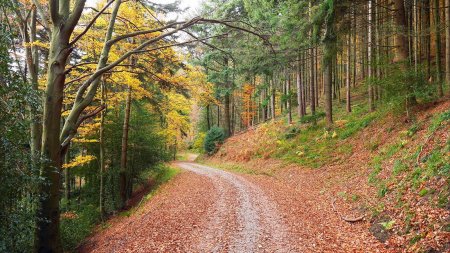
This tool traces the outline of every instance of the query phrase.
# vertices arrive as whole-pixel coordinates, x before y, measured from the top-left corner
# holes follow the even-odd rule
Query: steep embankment
[[[450,154],[450,100],[417,108],[414,120],[394,116],[387,111],[368,113],[364,106],[355,106],[352,115],[341,114],[333,131],[324,131],[324,122],[318,122],[317,126],[307,124],[286,126],[285,122],[271,122],[229,138],[216,155],[204,161],[226,169],[257,175],[254,180],[269,181],[272,186],[265,188],[267,194],[276,201],[292,232],[306,245],[310,245],[309,251],[358,251],[368,246],[369,251],[414,252],[450,252],[449,218],[450,214],[449,196]],[[351,223],[344,221],[362,217],[362,221]]]

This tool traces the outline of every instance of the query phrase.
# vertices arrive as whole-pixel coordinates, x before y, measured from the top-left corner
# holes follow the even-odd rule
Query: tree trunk
[[[347,112],[351,112],[351,97],[350,88],[351,80],[350,81],[351,74],[350,76],[351,68],[351,63],[350,65],[351,59],[351,36],[349,33],[348,38],[347,56],[346,75],[346,108]]]
[[[209,103],[206,107],[206,114],[207,126],[207,130],[209,131],[211,127],[210,116],[210,106]]]
[[[450,85],[450,0],[445,0],[445,19],[446,43],[446,81],[447,85]]]
[[[288,124],[291,124],[292,122],[292,118],[291,101],[291,85],[290,74],[288,70],[286,72],[286,89],[287,101],[286,101],[288,117]]]
[[[326,118],[328,127],[331,127],[333,123],[332,108],[332,64],[336,50],[335,49],[336,37],[334,23],[335,16],[334,1],[332,0],[327,2],[327,10],[328,14],[326,20],[326,31],[324,41],[324,58],[323,62],[324,76],[325,102],[325,106]]]
[[[372,0],[369,0],[368,3],[368,47],[367,46],[368,54],[367,66],[368,68],[368,91],[369,107],[370,111],[375,111],[374,100],[373,87],[371,83],[372,83],[373,73],[373,68],[372,63],[373,59],[372,54],[373,44],[372,46],[373,38],[372,30],[373,26],[372,24],[373,18],[373,7]]]
[[[422,8],[423,12],[422,23],[422,33],[424,33],[423,38],[424,36],[424,49],[426,60],[426,78],[428,81],[431,76],[431,39],[430,18],[431,18],[430,11],[430,0],[422,0]],[[400,7],[400,5],[397,6],[399,0],[395,0],[396,7],[397,11]],[[405,21],[406,23],[406,17],[404,17]],[[403,14],[404,16],[404,12],[403,10]],[[397,14],[396,17],[398,16]]]
[[[68,207],[69,205],[70,207],[70,197],[71,189],[70,174],[70,170],[67,168],[65,168],[64,171],[64,179],[65,185],[64,192]],[[63,163],[68,164],[70,161],[70,154],[69,150],[68,150],[65,155],[65,162]]]
[[[128,143],[129,123],[131,111],[131,104],[132,90],[129,85],[127,96],[125,110],[123,128],[122,138],[121,151],[121,156],[120,179],[120,185],[121,207],[124,208],[127,200],[128,181],[127,160]]]
[[[298,106],[297,111],[298,109],[298,114],[299,118],[301,118],[305,115],[303,105],[303,93],[302,95],[303,90],[301,76],[300,62],[300,58],[298,56],[297,58],[297,64],[296,75],[297,93],[297,98]]]
[[[409,63],[408,59],[409,59],[408,41],[406,29],[408,28],[407,23],[404,6],[403,0],[394,0],[394,6],[396,13],[394,16],[394,20],[396,24],[398,31],[396,34],[394,42],[395,42],[395,52],[394,63],[399,63],[403,71],[407,71]],[[408,94],[406,94],[407,98],[406,102],[408,106],[417,102],[413,93],[413,87],[409,84],[407,84]]]
[[[272,120],[275,120],[276,116],[276,92],[274,83],[273,78],[272,76],[271,78],[271,108],[271,112]]]
[[[62,152],[60,139],[61,117],[63,98],[63,94],[65,79],[65,67],[70,52],[69,41],[70,33],[64,29],[60,30],[61,23],[54,23],[50,45],[47,78],[44,105],[41,156],[47,160],[41,164],[41,177],[47,181],[40,186],[40,192],[45,196],[40,198],[37,213],[35,244],[35,252],[62,252],[62,247],[59,228],[60,218],[60,212],[59,208],[61,181]]]
[[[443,95],[443,88],[442,83],[443,75],[442,71],[441,52],[441,46],[442,48],[441,41],[440,20],[440,11],[439,0],[434,0],[434,21],[435,33],[436,51],[435,55],[436,67],[436,83],[438,86],[438,94],[441,98]]]
[[[310,60],[310,83],[310,102],[311,114],[314,115],[316,110],[315,103],[316,98],[315,97],[315,85],[314,70],[315,66],[314,61],[314,49],[310,49],[310,56],[309,54]]]
[[[106,112],[104,109],[101,113],[100,123],[99,136],[99,147],[100,151],[99,152],[100,174],[100,179],[99,202],[99,206],[100,214],[103,220],[103,218],[105,213],[104,206],[104,191],[105,193],[104,184],[105,162],[104,129],[105,116]],[[106,107],[106,89],[105,80],[103,80],[101,87],[101,104]]]

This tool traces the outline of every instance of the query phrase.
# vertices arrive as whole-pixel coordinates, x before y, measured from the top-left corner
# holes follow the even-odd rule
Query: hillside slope
[[[303,118],[303,123],[287,125],[284,119],[263,124],[254,129],[236,135],[228,139],[214,156],[204,159],[204,162],[226,169],[251,174],[259,174],[275,178],[280,184],[295,190],[295,194],[303,196],[296,205],[301,207],[295,209],[289,204],[279,202],[281,209],[288,207],[292,209],[286,211],[294,215],[287,217],[290,223],[301,223],[300,219],[314,219],[319,223],[316,228],[298,227],[299,231],[303,229],[313,234],[302,236],[323,237],[326,244],[327,236],[345,236],[346,229],[342,230],[344,235],[327,235],[327,227],[338,226],[349,229],[359,228],[369,233],[384,245],[386,251],[399,252],[450,252],[450,213],[449,194],[450,172],[450,104],[448,100],[416,108],[414,120],[408,120],[385,110],[370,113],[363,104],[354,106],[352,114],[338,112],[335,128],[327,131],[322,120],[313,125]],[[341,224],[329,223],[330,214],[339,217]],[[351,223],[343,221],[362,217],[362,221]],[[305,209],[305,205],[309,213],[295,213]],[[352,247],[348,245],[337,245],[343,249]],[[362,238],[353,238],[357,243]],[[272,193],[267,194],[286,194],[282,192]]]

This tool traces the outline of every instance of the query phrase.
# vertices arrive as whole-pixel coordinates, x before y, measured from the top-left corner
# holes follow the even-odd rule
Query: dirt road
[[[375,244],[364,232],[364,226],[346,224],[339,220],[332,210],[323,208],[324,202],[319,196],[306,192],[305,196],[296,189],[272,177],[252,175],[241,175],[189,162],[181,162],[176,164],[185,171],[160,189],[158,193],[135,213],[127,217],[117,217],[110,222],[110,227],[99,232],[87,240],[79,250],[81,252],[234,252],[244,253],[251,252],[376,252],[375,246],[371,251],[368,247]]]

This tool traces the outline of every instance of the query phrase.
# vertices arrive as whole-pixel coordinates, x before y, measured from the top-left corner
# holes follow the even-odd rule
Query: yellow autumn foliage
[[[79,155],[70,161],[70,163],[64,164],[63,167],[64,169],[71,168],[84,165],[96,159],[96,157],[91,155]]]

